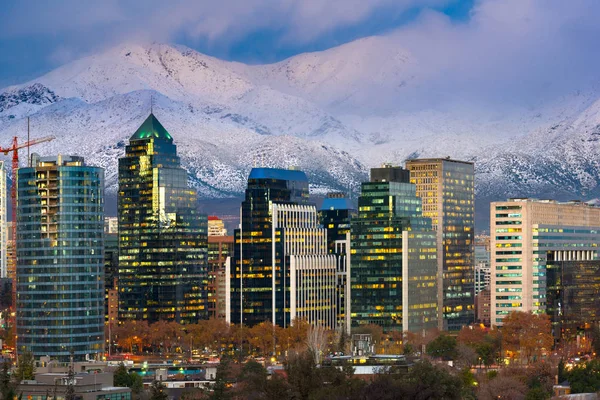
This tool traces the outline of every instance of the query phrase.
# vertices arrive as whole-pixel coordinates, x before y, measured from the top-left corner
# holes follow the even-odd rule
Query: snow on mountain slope
[[[204,197],[217,197],[238,194],[243,190],[248,172],[253,165],[289,167],[296,166],[308,171],[314,190],[353,188],[367,176],[367,168],[385,162],[400,163],[411,157],[451,157],[476,161],[477,195],[481,198],[502,199],[512,195],[562,195],[570,197],[600,195],[596,182],[600,179],[597,155],[600,150],[600,90],[593,86],[564,97],[525,106],[508,106],[501,109],[459,101],[443,106],[422,107],[410,106],[411,96],[427,89],[426,77],[421,74],[419,61],[386,36],[362,39],[327,51],[299,55],[275,64],[251,66],[219,60],[180,46],[124,44],[66,65],[30,82],[0,91],[0,143],[9,143],[12,135],[25,136],[25,116],[31,116],[33,137],[54,134],[58,139],[34,150],[45,154],[60,153],[84,154],[90,162],[106,167],[109,188],[114,191],[116,180],[116,159],[123,154],[126,141],[148,114],[153,94],[157,117],[174,136],[185,166],[190,172],[192,181]]]

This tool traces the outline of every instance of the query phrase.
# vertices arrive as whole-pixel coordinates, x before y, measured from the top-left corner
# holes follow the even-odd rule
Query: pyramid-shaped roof
[[[129,141],[137,140],[141,140],[149,138],[155,138],[167,140],[172,140],[172,137],[154,115],[152,112],[147,118],[131,137]]]

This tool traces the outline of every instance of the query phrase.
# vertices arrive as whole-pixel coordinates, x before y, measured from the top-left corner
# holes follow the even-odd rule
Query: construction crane
[[[6,155],[13,151],[12,164],[12,183],[11,190],[12,212],[12,219],[13,223],[12,227],[13,239],[16,243],[16,212],[17,208],[16,203],[16,174],[19,164],[18,149],[27,148],[29,153],[29,146],[51,141],[56,138],[53,136],[49,136],[41,138],[30,140],[22,144],[18,144],[18,138],[14,136],[13,142],[11,147],[0,147],[0,151]]]

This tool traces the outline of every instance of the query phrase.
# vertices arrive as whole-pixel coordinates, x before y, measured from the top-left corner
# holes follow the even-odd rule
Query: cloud
[[[596,44],[600,38],[600,2],[593,0],[476,0],[468,20],[456,21],[436,10],[465,0],[223,0],[165,0],[87,2],[78,0],[46,1],[4,0],[8,3],[0,14],[0,42],[23,43],[23,51],[27,51],[27,42],[33,38],[39,42],[36,49],[51,67],[123,41],[145,40],[181,43],[217,56],[236,58],[227,50],[260,43],[247,40],[258,32],[269,37],[260,39],[267,43],[260,53],[290,54],[295,51],[332,46],[345,37],[352,38],[353,32],[362,32],[362,27],[379,23],[374,16],[389,15],[388,22],[406,13],[421,10],[416,18],[403,21],[401,27],[390,33],[389,26],[369,30],[386,35],[400,49],[407,49],[415,61],[418,84],[409,95],[413,107],[461,103],[494,104],[529,103],[582,88],[598,77],[600,57]],[[350,32],[332,40],[332,32]],[[10,66],[0,60],[0,69],[8,70]]]
[[[600,28],[596,21],[600,15],[600,2],[593,0],[479,0],[471,11],[471,16],[467,23],[456,23],[437,12],[425,12],[414,22],[395,31],[392,35],[399,46],[409,50],[417,60],[420,75],[427,83],[429,90],[456,100],[459,95],[471,100],[487,100],[498,103],[532,102],[543,100],[543,96],[555,96],[577,89],[585,89],[591,82],[600,78],[600,54],[597,50]]]

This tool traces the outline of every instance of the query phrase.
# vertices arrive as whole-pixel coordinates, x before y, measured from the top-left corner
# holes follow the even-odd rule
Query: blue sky
[[[120,42],[139,39],[182,44],[219,58],[250,63],[266,63],[278,61],[302,52],[322,50],[366,36],[384,34],[412,23],[426,11],[435,10],[457,23],[468,21],[475,0],[274,0],[225,0],[221,2],[177,0],[165,2],[155,0],[143,1],[106,0],[94,3],[76,0],[37,1],[3,0],[0,16],[0,88],[34,78],[62,64]]]

